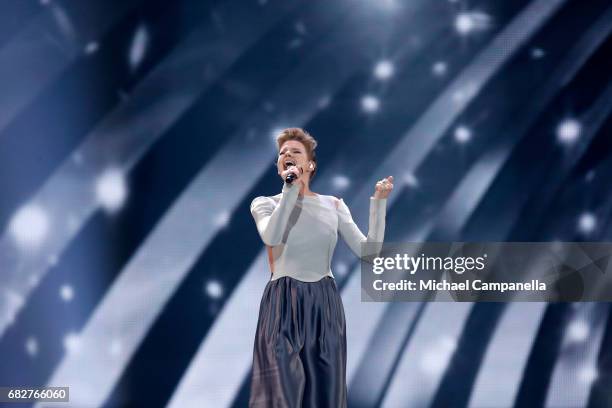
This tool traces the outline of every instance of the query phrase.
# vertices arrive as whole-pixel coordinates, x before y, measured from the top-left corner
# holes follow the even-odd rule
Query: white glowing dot
[[[443,372],[448,364],[450,358],[456,349],[456,343],[451,337],[444,337],[440,339],[422,355],[420,362],[420,367],[423,372],[432,376],[436,376]]]
[[[368,0],[367,2],[374,7],[384,12],[391,12],[396,11],[399,5],[397,0]]]
[[[416,177],[413,173],[405,173],[403,177],[403,181],[406,186],[413,187],[417,187],[419,183],[418,184],[418,180]]]
[[[44,241],[47,236],[49,228],[49,221],[46,213],[40,206],[34,205],[26,205],[17,212],[11,221],[9,228],[11,235],[18,245],[25,248],[34,248],[38,246]]]
[[[460,34],[465,35],[469,34],[477,30],[483,30],[488,28],[491,24],[492,20],[491,16],[479,11],[470,11],[468,12],[462,12],[458,14],[455,19],[455,28]]]
[[[6,311],[4,316],[3,319],[6,323],[7,326],[11,326],[15,321],[16,313],[8,311]]]
[[[265,112],[270,113],[272,112],[276,109],[275,104],[269,101],[265,101],[262,106]]]
[[[23,306],[25,302],[24,296],[16,291],[9,289],[2,289],[1,285],[0,288],[2,297],[0,300],[0,306],[2,303],[4,307],[0,308],[0,313],[3,315],[1,320],[5,320],[9,326],[14,322],[17,313]]]
[[[56,266],[58,262],[58,256],[55,254],[51,254],[53,255],[49,255],[47,259],[48,260],[48,264],[53,267],[54,266]]]
[[[377,63],[375,67],[374,72],[375,77],[381,80],[385,80],[389,78],[393,75],[394,71],[394,65],[389,60],[384,60]]]
[[[437,76],[442,76],[446,74],[447,70],[447,65],[445,62],[439,61],[432,66],[432,72]]]
[[[148,45],[149,41],[149,34],[147,28],[144,26],[139,26],[132,39],[128,58],[130,67],[133,70],[141,63],[144,58]]]
[[[459,13],[455,19],[455,29],[461,34],[467,34],[471,32],[474,28],[474,23],[472,17],[469,13]]]
[[[458,89],[453,92],[451,97],[453,101],[453,102],[458,103],[458,104],[463,102],[467,99],[464,91],[460,89]]]
[[[367,95],[361,98],[361,105],[364,111],[371,113],[378,111],[380,104],[380,102],[378,98],[374,96],[370,95]]]
[[[390,11],[396,9],[398,5],[397,1],[395,0],[375,0],[376,3],[381,5],[385,9]]]
[[[557,238],[550,240],[551,244],[551,250],[557,253],[560,253],[564,248],[563,241]]]
[[[12,309],[17,309],[24,305],[24,299],[23,295],[22,295],[16,291],[9,289],[5,289],[3,292],[3,296],[4,296],[6,300],[6,304]]]
[[[76,152],[72,155],[72,159],[75,164],[80,165],[83,163],[83,158],[82,153],[78,152]]]
[[[581,124],[577,120],[569,118],[564,120],[558,125],[557,130],[557,136],[559,141],[564,144],[571,144],[577,140],[580,135],[581,131]]]
[[[127,191],[126,182],[122,172],[117,169],[108,169],[100,176],[96,182],[96,194],[99,204],[105,209],[110,212],[114,212],[123,206],[127,196]]]
[[[304,35],[306,34],[306,29],[305,24],[301,21],[297,21],[294,26],[295,29],[299,34]]]
[[[464,99],[468,99],[472,97],[476,94],[477,88],[476,84],[472,81],[468,81],[470,82],[465,83],[461,91],[463,100]]]
[[[80,223],[79,218],[75,215],[73,214],[68,216],[67,223],[67,227],[69,231],[69,232],[74,233],[78,228]]]
[[[120,340],[118,339],[113,339],[110,344],[109,349],[109,354],[114,357],[119,356],[123,350],[123,346]]]
[[[545,54],[544,50],[540,48],[533,48],[531,51],[531,57],[534,59],[538,59],[542,58]]]
[[[321,97],[318,102],[317,105],[319,109],[324,109],[328,107],[331,101],[331,97],[328,95],[324,95],[326,96]]]
[[[335,265],[333,273],[334,273],[338,276],[341,277],[346,275],[348,271],[348,266],[343,262],[337,262]]]
[[[206,285],[206,292],[208,296],[214,299],[216,299],[220,298],[223,294],[223,287],[219,281],[215,280],[210,280]]]
[[[577,372],[579,381],[585,384],[591,384],[596,380],[598,376],[598,372],[596,368],[591,366],[587,366],[582,368]]]
[[[85,53],[89,55],[94,53],[98,50],[99,46],[97,42],[93,41],[87,44],[85,48]]]
[[[35,337],[30,337],[26,340],[25,347],[26,352],[29,356],[33,357],[37,355],[39,350],[38,343],[38,342]]]
[[[339,190],[343,190],[349,187],[350,183],[350,182],[349,178],[343,175],[337,175],[332,178],[332,184],[334,188]]]
[[[64,339],[63,343],[66,350],[70,353],[77,353],[81,350],[82,344],[81,340],[79,335],[75,333],[68,333],[64,338]]]
[[[464,143],[468,142],[471,138],[472,137],[472,133],[467,127],[463,126],[459,126],[455,129],[454,136],[455,140],[459,143]]]
[[[589,332],[589,325],[583,320],[575,320],[568,326],[567,331],[567,335],[570,341],[575,342],[581,342],[587,339]]]
[[[585,180],[588,182],[592,181],[595,176],[595,170],[590,170],[585,176]]]
[[[40,277],[37,275],[31,275],[28,280],[28,281],[30,288],[34,288],[35,287],[39,284],[40,280]]]
[[[72,286],[66,284],[61,286],[60,291],[60,298],[65,302],[69,302],[72,300],[74,296],[74,292]]]
[[[43,5],[48,5],[50,2],[50,0],[40,0],[40,3]]]
[[[449,352],[454,352],[456,349],[457,345],[456,340],[448,336],[443,336],[439,341],[439,343],[440,349]]]
[[[591,213],[588,212],[586,213],[581,214],[578,220],[578,229],[582,232],[586,234],[590,233],[595,229],[596,225],[596,216]]]
[[[277,127],[273,129],[272,128],[271,135],[272,140],[276,145],[277,139],[277,138],[283,131],[287,127]]]
[[[213,224],[217,227],[222,228],[226,227],[229,223],[230,219],[230,212],[226,210],[219,212],[213,219]]]

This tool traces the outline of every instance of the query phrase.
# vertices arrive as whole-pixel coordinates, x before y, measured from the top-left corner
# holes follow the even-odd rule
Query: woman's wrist
[[[291,183],[284,182],[282,190],[282,192],[288,192],[292,191],[297,190],[300,188],[296,185],[299,184],[294,181],[295,182]]]

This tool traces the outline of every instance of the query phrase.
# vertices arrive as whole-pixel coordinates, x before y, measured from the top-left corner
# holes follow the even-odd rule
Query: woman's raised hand
[[[375,188],[374,198],[379,199],[383,199],[387,198],[393,189],[393,176],[389,176],[381,180],[376,183]]]

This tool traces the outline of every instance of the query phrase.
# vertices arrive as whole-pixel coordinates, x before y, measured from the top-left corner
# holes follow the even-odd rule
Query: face
[[[310,163],[311,163],[308,157],[305,146],[301,142],[294,140],[285,141],[280,148],[277,162],[278,174],[287,169],[292,164],[303,169],[305,173],[312,171],[309,167]]]

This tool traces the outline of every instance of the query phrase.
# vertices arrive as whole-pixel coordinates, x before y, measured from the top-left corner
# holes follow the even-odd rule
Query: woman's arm
[[[256,223],[257,228],[264,244],[271,246],[279,245],[282,241],[283,235],[287,226],[289,218],[297,200],[300,186],[296,183],[290,185],[285,183],[282,190],[283,193],[277,206],[271,198],[261,196],[255,198],[252,202],[250,208],[251,213]]]
[[[338,225],[338,229],[342,237],[352,251],[359,257],[363,259],[373,254],[362,254],[361,248],[361,244],[365,242],[378,243],[382,244],[384,240],[386,208],[387,198],[378,198],[370,197],[369,220],[369,225],[367,237],[363,234],[353,220],[349,209],[342,199],[337,200]]]

